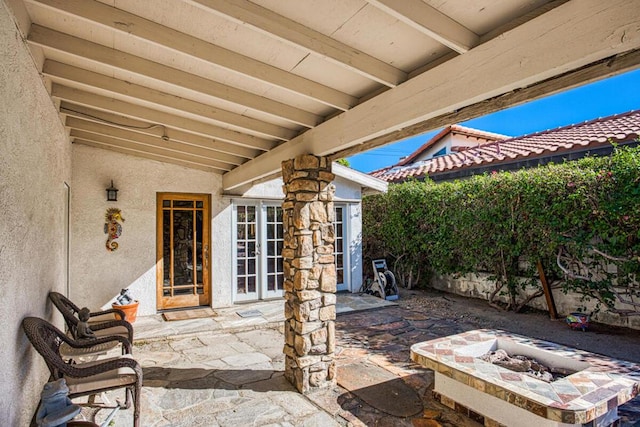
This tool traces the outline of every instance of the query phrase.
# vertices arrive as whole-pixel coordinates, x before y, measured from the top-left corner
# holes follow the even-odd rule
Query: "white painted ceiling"
[[[7,0],[70,131],[70,141],[225,174],[226,190],[274,173],[280,161],[304,152],[335,157],[362,151],[457,119],[456,112],[503,95],[538,86],[540,90],[466,113],[476,115],[579,83],[638,66],[637,54],[621,64],[580,77],[577,71],[637,51],[640,1],[553,0],[64,0]],[[569,73],[575,76],[544,90],[544,82]],[[596,21],[603,20],[601,29],[593,28]],[[579,47],[565,45],[572,39]]]

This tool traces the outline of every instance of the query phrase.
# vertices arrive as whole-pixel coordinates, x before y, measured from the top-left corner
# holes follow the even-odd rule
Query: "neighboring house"
[[[435,181],[450,180],[487,172],[513,170],[542,165],[552,162],[558,163],[567,160],[574,160],[588,155],[605,155],[611,152],[614,144],[623,145],[637,145],[640,132],[640,109],[625,113],[596,119],[582,123],[512,138],[454,125],[446,128],[410,155],[392,166],[371,172],[371,176],[390,182],[402,182],[409,179],[424,180],[427,176]]]
[[[282,219],[283,183],[280,177],[255,184],[241,195],[226,195],[222,192],[220,175],[77,144],[72,144],[71,219],[70,296],[90,306],[101,305],[113,298],[115,289],[127,286],[140,302],[139,314],[151,314],[163,309],[205,305],[216,307],[283,296],[283,276],[282,255],[283,236]],[[363,192],[385,192],[388,183],[333,162],[335,193],[334,204],[335,250],[338,290],[357,292],[362,282],[361,243],[361,199]],[[104,212],[109,207],[120,207],[124,219],[118,250],[111,252],[105,250],[106,235],[102,233]],[[105,190],[112,178],[119,190],[117,203],[105,201]]]
[[[488,143],[504,140],[510,138],[509,136],[487,132],[458,125],[452,125],[445,128],[408,156],[401,159],[395,166],[402,166],[409,165],[429,160],[433,158],[447,155],[462,149],[474,147]]]

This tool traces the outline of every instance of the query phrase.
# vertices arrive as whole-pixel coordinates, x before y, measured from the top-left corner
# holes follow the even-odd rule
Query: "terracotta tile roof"
[[[371,172],[370,175],[391,182],[400,182],[410,178],[419,178],[428,175],[434,175],[475,167],[496,165],[496,168],[509,164],[531,159],[542,159],[553,156],[581,152],[610,146],[611,142],[618,143],[627,143],[638,139],[640,132],[640,109],[629,112],[545,131],[494,142],[482,144],[471,148],[458,147],[450,154],[415,163],[407,164],[406,159],[392,166]],[[424,146],[417,150],[423,150]]]
[[[508,136],[484,131],[455,124],[446,127],[411,154],[397,163],[396,166],[400,166],[413,163],[414,159],[434,145],[448,134],[460,134],[465,136],[472,137],[489,141],[495,141],[508,139]]]

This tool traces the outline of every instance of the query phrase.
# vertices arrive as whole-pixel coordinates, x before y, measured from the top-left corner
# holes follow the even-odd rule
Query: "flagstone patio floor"
[[[144,372],[141,425],[146,427],[165,426],[284,426],[330,427],[335,426],[426,426],[465,427],[480,426],[474,421],[432,399],[433,372],[410,362],[409,351],[411,344],[478,328],[472,321],[468,324],[452,312],[445,316],[414,308],[406,309],[395,303],[367,295],[338,294],[336,336],[336,359],[338,366],[338,385],[334,388],[317,391],[305,396],[297,392],[284,378],[283,331],[283,300],[270,301],[216,310],[216,317],[167,322],[159,315],[138,317],[134,325],[135,331],[134,357],[141,363]],[[621,408],[622,427],[640,426],[640,397]],[[132,426],[132,410],[119,410],[110,425]],[[259,316],[241,317],[238,311],[259,310]],[[95,422],[101,422],[109,412],[101,410]],[[123,393],[113,392],[107,396],[112,402]]]

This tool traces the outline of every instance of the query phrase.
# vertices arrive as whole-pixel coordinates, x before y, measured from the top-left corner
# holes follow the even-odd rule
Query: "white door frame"
[[[258,300],[258,291],[258,263],[259,243],[258,238],[259,232],[258,228],[259,226],[258,222],[259,202],[250,200],[239,202],[232,201],[232,251],[233,279],[232,283],[233,291],[233,300],[238,302]],[[249,230],[249,224],[253,223],[254,227],[253,231],[254,239],[249,239],[245,230],[245,239],[238,239],[238,209],[241,205],[244,208],[249,207],[253,207],[255,212],[254,221],[245,223],[248,226],[244,227]],[[255,291],[238,292],[238,280],[239,260],[238,253],[241,248],[244,252],[246,261],[243,266],[246,280],[245,286],[248,290],[252,279]],[[253,269],[250,270],[251,260],[253,257]],[[251,240],[255,240],[255,246],[251,247]]]
[[[338,219],[336,210],[341,207],[342,211],[342,216],[341,220],[342,226],[342,255],[343,263],[342,267],[343,271],[343,278],[342,283],[337,282],[337,291],[347,291],[351,292],[351,242],[350,223],[351,219],[350,210],[350,204],[336,202],[334,205],[334,213],[335,215],[334,228]],[[334,254],[337,254],[337,239],[334,243]],[[335,231],[336,239],[338,234],[336,229]],[[337,266],[337,256],[335,260]]]
[[[268,259],[273,258],[276,278],[282,270],[282,265],[278,261],[281,257],[281,250],[276,252],[278,256],[269,255],[269,249],[277,248],[277,241],[282,238],[282,227],[275,227],[275,235],[270,239],[268,235],[269,225],[267,219],[267,211],[269,207],[281,208],[281,201],[257,200],[248,200],[240,199],[232,201],[232,233],[233,293],[233,302],[255,301],[283,297],[284,289],[279,289],[269,290],[268,285],[269,274],[274,276],[274,272],[270,272],[268,266]],[[238,292],[238,253],[239,247],[238,230],[238,209],[240,207],[255,207],[255,216],[253,224],[255,224],[255,253],[248,241],[243,250],[253,252],[248,256],[253,259],[255,268],[253,273],[249,271],[250,259],[244,266],[248,284],[251,279],[255,281],[255,292]]]
[[[270,299],[283,297],[284,293],[284,282],[282,262],[282,249],[284,242],[282,222],[282,203],[278,201],[261,201],[260,206],[259,237],[261,254],[259,259],[260,273],[258,279],[260,295],[259,299]],[[272,223],[268,217],[268,208],[280,208],[280,222],[277,215]],[[269,291],[269,278],[274,279],[275,289]],[[269,226],[275,225],[272,236],[269,236]],[[273,270],[269,271],[269,262],[271,258],[273,261]],[[278,289],[278,276],[280,276],[280,289]],[[282,244],[277,244],[279,240]],[[276,226],[279,222],[280,227]]]

